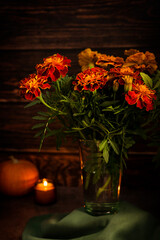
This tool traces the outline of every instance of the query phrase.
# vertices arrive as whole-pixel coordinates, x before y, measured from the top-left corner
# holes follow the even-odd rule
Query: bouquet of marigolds
[[[124,51],[124,58],[115,56],[111,56],[94,51],[88,48],[78,54],[79,64],[83,70],[75,76],[68,76],[68,69],[71,65],[71,60],[57,53],[52,56],[45,58],[42,63],[36,65],[36,72],[21,80],[19,85],[21,94],[24,98],[31,101],[26,107],[32,106],[36,104],[42,104],[46,106],[46,112],[39,111],[37,116],[32,117],[39,121],[33,128],[39,130],[36,135],[41,138],[40,149],[45,138],[52,136],[56,136],[57,142],[57,148],[59,148],[63,139],[68,135],[77,139],[100,140],[99,148],[103,152],[104,162],[109,163],[111,154],[119,155],[122,164],[127,157],[128,150],[135,142],[134,137],[139,134],[143,139],[147,139],[147,137],[156,142],[158,137],[152,133],[157,133],[160,111],[160,75],[154,54],[147,51],[144,53],[134,49]],[[61,127],[57,129],[54,128],[56,120],[60,121]]]

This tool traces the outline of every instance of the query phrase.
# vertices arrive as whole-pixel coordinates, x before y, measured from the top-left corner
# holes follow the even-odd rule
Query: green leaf
[[[101,104],[100,105],[100,106],[105,107],[107,107],[115,104],[119,102],[119,100],[114,100],[116,101],[106,101]]]
[[[91,109],[88,113],[88,114],[89,119],[92,115],[92,113]]]
[[[32,118],[32,119],[37,120],[47,120],[49,118],[42,116],[35,116],[33,117]]]
[[[158,69],[157,72],[154,78],[155,83],[156,82],[160,80],[160,71]]]
[[[54,122],[55,120],[55,118],[49,118],[48,120],[48,124],[50,124]]]
[[[103,150],[103,157],[106,163],[108,163],[109,159],[109,150],[106,146]]]
[[[85,189],[88,189],[89,184],[90,180],[90,173],[87,173],[87,174],[85,182]]]
[[[99,151],[103,151],[103,157],[106,163],[108,163],[109,159],[109,153],[108,140],[106,139],[102,141],[99,145]]]
[[[120,113],[121,112],[125,110],[125,108],[121,108],[121,109],[115,111],[114,113],[115,115]]]
[[[43,112],[39,111],[38,114],[44,116],[49,117],[50,115],[50,113],[48,112]]]
[[[75,127],[71,128],[75,131],[80,131],[86,128],[87,127],[82,128]],[[67,130],[66,132],[68,132]]]
[[[56,135],[55,131],[53,130],[54,131],[50,130],[51,131],[47,132],[46,137],[45,135],[46,138],[51,136]]]
[[[114,111],[114,108],[111,106],[108,107],[104,109],[101,110],[103,111]]]
[[[140,74],[145,84],[146,85],[150,88],[154,87],[153,86],[153,82],[151,78],[146,74],[142,72],[140,72]]]
[[[99,151],[102,151],[104,148],[106,144],[107,140],[108,139],[105,139],[102,141],[101,142],[99,145]]]
[[[129,141],[131,142],[127,142],[125,145],[125,148],[128,149],[132,147],[135,143],[135,141]]]
[[[91,123],[91,125],[94,124],[95,120],[96,119],[92,118]]]
[[[34,135],[35,138],[40,136],[43,132],[43,130],[42,130],[38,132]]]
[[[124,150],[123,152],[125,159],[128,159],[128,155],[126,151]]]
[[[27,108],[35,105],[41,102],[37,99],[33,101],[26,105],[24,108]]]
[[[102,129],[105,133],[109,134],[109,130],[102,124],[97,121],[96,122],[96,123],[100,129]]]
[[[106,121],[114,130],[115,128],[111,122],[107,119],[106,120]]]
[[[73,115],[74,117],[84,115],[87,113],[83,112],[81,113],[74,113]]]
[[[114,151],[118,156],[119,154],[119,149],[117,145],[113,140],[109,139],[109,143],[110,143]]]
[[[35,125],[31,128],[34,129],[40,128],[46,125],[43,123],[39,123]]]
[[[157,81],[153,89],[159,88],[160,86],[160,78],[159,81]]]
[[[85,122],[87,121],[83,120],[82,121],[84,127],[89,127],[89,125]]]

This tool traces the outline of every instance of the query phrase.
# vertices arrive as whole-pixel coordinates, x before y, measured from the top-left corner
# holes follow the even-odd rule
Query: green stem
[[[47,128],[49,124],[49,120],[50,121],[52,117],[49,117],[44,129],[41,139],[39,149],[39,153],[42,147],[45,136],[46,132],[47,132]]]
[[[38,97],[36,98],[39,99],[45,106],[53,111],[55,111],[59,113],[60,114],[66,115],[66,113],[64,113],[52,107],[45,102],[42,96],[42,94]]]
[[[58,81],[56,81],[58,92],[59,90],[59,94],[61,91],[60,86]]]
[[[50,108],[50,109],[55,111],[55,109],[48,105],[44,100],[42,96],[42,94],[38,97],[37,97],[46,107]],[[57,110],[56,109],[56,111],[57,111]]]
[[[85,139],[85,137],[83,133],[81,132],[83,131],[79,131],[80,136],[81,134],[82,139]]]
[[[96,197],[98,200],[98,198],[103,191],[105,191],[105,190],[110,182],[111,180],[111,176],[109,176],[107,180],[103,186],[99,188],[98,192],[97,192]]]

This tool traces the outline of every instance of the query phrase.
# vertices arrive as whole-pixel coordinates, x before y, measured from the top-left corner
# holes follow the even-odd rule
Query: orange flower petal
[[[53,81],[57,81],[57,78],[58,80],[60,76],[65,77],[68,71],[68,67],[70,66],[71,60],[64,56],[61,56],[61,55],[57,53],[58,54],[54,54],[54,55],[44,59],[44,62],[41,64],[37,64],[36,66],[37,74],[40,76],[45,76]]]
[[[83,72],[81,72],[78,74],[77,75],[75,81],[73,81],[73,85],[75,85],[74,89],[79,91],[86,90],[93,91],[99,88],[100,88],[104,87],[107,81],[108,81],[107,76],[108,72],[105,70],[101,68],[97,67],[89,69],[88,69]]]
[[[125,100],[129,103],[128,104],[132,105],[136,104],[137,107],[141,109],[144,107],[146,108],[146,111],[153,110],[153,103],[154,105],[153,99],[155,99],[156,98],[155,91],[150,89],[145,85],[143,84],[141,85],[137,84],[133,84],[133,90],[128,92],[125,96]]]
[[[47,78],[44,76],[40,77],[35,74],[30,74],[29,77],[24,79],[20,81],[20,90],[21,94],[25,99],[33,101],[31,100],[33,100],[41,94],[40,88],[43,89],[49,88],[51,87],[47,82],[46,84]]]

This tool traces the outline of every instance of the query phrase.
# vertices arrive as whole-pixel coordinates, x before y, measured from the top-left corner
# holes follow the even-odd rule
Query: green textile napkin
[[[154,218],[151,214],[141,210],[134,206],[126,202],[120,202],[120,208],[119,213],[111,215],[95,216],[90,215],[85,212],[83,208],[79,209],[76,209],[70,213],[60,214],[51,214],[39,216],[34,217],[30,219],[25,228],[22,235],[22,240],[56,240],[60,239],[75,240],[160,240],[160,224],[158,220]]]

